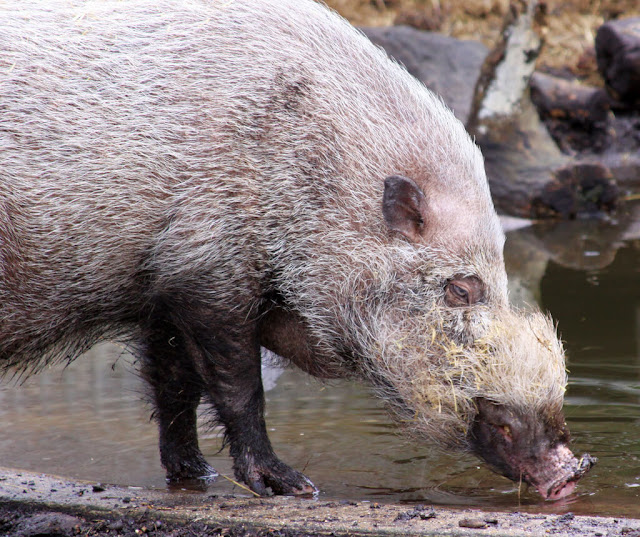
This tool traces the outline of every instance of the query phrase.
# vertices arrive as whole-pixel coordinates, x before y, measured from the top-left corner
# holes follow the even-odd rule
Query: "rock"
[[[620,189],[626,194],[637,195],[640,191],[640,143],[636,142],[635,146],[619,148],[623,144],[619,143],[621,136],[606,153],[599,155],[584,155],[581,160],[585,162],[604,165],[609,169]],[[640,133],[640,117],[636,121],[636,126],[635,131]]]
[[[571,81],[537,72],[532,75],[530,82],[530,90],[531,98],[541,118],[545,123],[551,135],[562,151],[566,152],[577,151],[604,151],[610,142],[608,134],[610,110],[609,97],[604,89],[582,85],[575,81]]]
[[[388,54],[404,65],[409,72],[442,98],[462,122],[466,123],[469,116],[475,85],[488,50],[483,44],[473,41],[464,41],[435,33],[425,32],[406,26],[361,28],[371,41],[385,49]]]
[[[483,529],[487,527],[487,523],[483,520],[479,518],[466,518],[459,520],[458,525],[463,528],[479,529]]]
[[[481,69],[481,73],[475,88],[471,113],[467,125],[469,130],[483,134],[494,125],[517,117],[524,99],[528,99],[527,90],[530,77],[534,70],[541,46],[541,40],[534,28],[537,10],[537,0],[530,0],[511,4],[509,14],[505,19],[501,38],[486,59]]]
[[[619,194],[619,189],[611,174],[610,170],[604,165],[578,161],[572,162],[561,168],[554,170],[551,182],[547,183],[532,203],[532,210],[539,217],[559,217],[565,219],[574,218],[579,215],[589,215],[599,213],[607,213],[615,210]]]
[[[527,218],[570,218],[612,211],[616,207],[619,191],[608,169],[599,162],[582,162],[563,154],[541,120],[531,100],[528,85],[533,72],[541,41],[534,30],[537,6],[535,0],[512,4],[510,14],[505,23],[502,39],[486,59],[476,88],[472,110],[467,127],[475,137],[485,156],[487,174],[496,208],[502,213]],[[572,88],[563,88],[570,94]]]
[[[595,41],[595,45],[598,68],[605,81],[607,89],[615,99],[631,107],[640,108],[640,17],[636,17],[606,22],[598,29]]]
[[[544,119],[550,118],[567,120],[573,124],[590,129],[606,124],[610,108],[608,98],[605,92],[600,88],[585,86],[577,82],[566,80],[537,72],[532,74],[530,81],[530,87],[531,99],[536,106],[540,115]]]
[[[35,514],[24,519],[21,522],[15,530],[16,537],[39,537],[54,536],[59,537],[76,535],[75,529],[83,524],[83,520],[76,517],[60,513],[51,512],[47,513]]]

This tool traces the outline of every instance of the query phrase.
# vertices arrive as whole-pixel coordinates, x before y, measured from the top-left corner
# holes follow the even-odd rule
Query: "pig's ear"
[[[421,238],[425,225],[425,219],[427,204],[425,196],[419,186],[412,180],[403,176],[396,175],[385,178],[382,210],[385,221],[390,230],[399,232],[410,240],[416,242]]]

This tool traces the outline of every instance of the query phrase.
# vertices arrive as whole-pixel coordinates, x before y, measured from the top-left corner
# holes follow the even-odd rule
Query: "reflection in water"
[[[556,318],[570,357],[570,381],[566,411],[577,454],[585,450],[601,460],[580,485],[577,494],[563,503],[542,503],[535,495],[488,471],[474,457],[436,453],[428,446],[412,445],[397,435],[380,404],[360,385],[344,382],[323,384],[298,371],[285,370],[267,396],[267,423],[275,449],[287,463],[306,472],[327,497],[404,501],[539,511],[640,516],[640,242],[633,236],[633,224],[623,222],[620,226],[593,223],[519,230],[508,235],[506,257],[512,277],[512,297],[522,303],[538,302]],[[55,367],[18,385],[6,381],[0,391],[0,461],[1,465],[103,482],[165,488],[157,447],[157,433],[144,400],[144,387],[127,352],[113,345],[103,345],[65,369]],[[221,474],[232,475],[230,458],[221,448],[221,430],[202,428],[201,438],[203,452]],[[234,489],[232,484],[220,478],[207,493],[223,494]]]
[[[635,505],[635,516],[640,515],[640,242],[635,241],[618,250],[611,264],[598,270],[578,271],[551,263],[542,281],[542,304],[556,316],[570,359],[570,385],[567,396],[567,418],[571,424],[576,444],[598,456],[601,463],[592,472],[594,499],[606,498],[616,513],[615,504]]]

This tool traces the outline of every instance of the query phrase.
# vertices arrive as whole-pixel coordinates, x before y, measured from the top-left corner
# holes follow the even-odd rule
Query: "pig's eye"
[[[447,292],[450,297],[456,302],[465,305],[469,303],[469,294],[467,290],[463,287],[457,284],[451,283],[447,286]]]
[[[503,437],[503,438],[509,442],[513,441],[512,440],[512,434],[511,427],[508,425],[503,425],[501,426],[497,426],[498,430]]]
[[[452,307],[461,306],[470,306],[482,300],[484,294],[482,282],[476,277],[472,276],[466,277],[455,277],[446,283],[445,292],[445,300],[447,304]]]

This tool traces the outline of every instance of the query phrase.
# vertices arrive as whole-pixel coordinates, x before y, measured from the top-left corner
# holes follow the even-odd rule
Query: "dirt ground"
[[[325,498],[295,498],[289,497],[255,498],[242,494],[221,496],[207,492],[152,490],[135,487],[120,487],[84,482],[76,482],[50,476],[0,468],[0,536],[37,537],[109,536],[114,537],[275,536],[412,536],[473,535],[541,537],[551,535],[560,537],[605,536],[640,537],[640,520],[618,518],[577,516],[571,513],[557,514],[533,514],[517,512],[491,512],[474,509],[448,509],[426,505],[403,505],[378,503],[367,501],[336,501]]]
[[[146,535],[161,537],[226,536],[233,537],[282,536],[292,537],[306,534],[287,530],[274,530],[250,527],[243,524],[218,526],[196,521],[186,522],[167,521],[148,513],[125,516],[113,515],[106,513],[89,513],[73,508],[56,508],[19,502],[0,503],[0,535],[23,537],[61,537],[81,535],[85,537],[107,536],[138,537]]]
[[[457,38],[479,40],[491,48],[500,33],[504,17],[508,10],[509,0],[326,0],[328,4],[357,26],[382,26],[394,24],[408,24],[419,28],[437,31]],[[598,74],[593,46],[597,29],[604,22],[611,19],[640,15],[640,2],[636,0],[540,0],[541,12],[540,20],[545,44],[538,60],[538,69],[545,71],[564,71],[594,84],[603,84]]]

